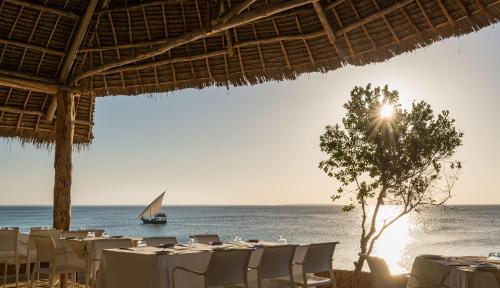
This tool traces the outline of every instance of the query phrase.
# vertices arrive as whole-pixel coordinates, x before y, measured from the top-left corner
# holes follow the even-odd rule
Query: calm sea
[[[341,241],[335,253],[334,264],[335,268],[351,269],[358,252],[360,230],[359,226],[360,220],[358,212],[342,212],[340,206],[168,206],[164,207],[169,221],[167,225],[142,225],[137,217],[144,207],[134,206],[114,206],[110,207],[98,206],[76,206],[72,211],[74,230],[80,227],[91,228],[104,228],[112,235],[145,236],[154,236],[165,235],[178,237],[180,242],[187,242],[189,234],[217,233],[225,240],[232,240],[236,234],[245,239],[254,239],[277,240],[281,234],[291,243],[306,243],[326,241]],[[500,251],[500,206],[455,206],[448,208],[433,208],[418,214],[412,214],[403,219],[385,233],[376,247],[375,254],[385,257],[394,273],[410,270],[414,257],[419,254],[468,255],[485,255],[493,251]],[[29,206],[0,206],[0,226],[19,226],[25,233],[33,226],[51,226],[51,207]],[[382,211],[381,220],[394,214],[395,210],[389,207]]]

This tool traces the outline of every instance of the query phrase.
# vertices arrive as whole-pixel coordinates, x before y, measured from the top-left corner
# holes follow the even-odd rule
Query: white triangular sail
[[[162,193],[162,194],[157,197],[154,201],[149,204],[139,216],[139,218],[151,218],[157,215],[161,212],[161,207],[163,200],[163,199],[165,192]]]

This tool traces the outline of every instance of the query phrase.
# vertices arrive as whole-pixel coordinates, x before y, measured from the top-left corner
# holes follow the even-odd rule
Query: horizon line
[[[176,204],[162,205],[162,207],[224,207],[260,207],[299,206],[346,206],[343,204],[333,204],[310,203],[306,204]],[[136,204],[79,204],[75,205],[70,206],[72,207],[143,207],[148,205]],[[6,205],[4,204],[0,204],[0,207],[51,207],[54,205],[46,204],[10,204]],[[438,206],[436,207],[468,206],[500,206],[500,203],[490,204],[453,204]],[[396,205],[383,205],[386,206],[398,206]]]

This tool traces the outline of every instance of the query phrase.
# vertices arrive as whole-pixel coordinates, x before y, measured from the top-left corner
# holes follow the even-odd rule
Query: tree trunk
[[[55,171],[54,186],[53,215],[53,228],[60,229],[66,231],[70,229],[71,213],[71,197],[72,167],[72,152],[74,128],[74,97],[72,93],[67,91],[61,91],[56,94],[58,106],[56,124],[56,135],[55,156],[54,167]]]
[[[354,261],[355,268],[354,272],[361,272],[364,264],[365,258],[363,255],[365,255],[367,250],[368,243],[368,239],[365,238],[360,241],[360,253],[357,261],[355,263]]]

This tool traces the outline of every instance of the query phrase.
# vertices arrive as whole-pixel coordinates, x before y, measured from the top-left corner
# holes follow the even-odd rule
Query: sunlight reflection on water
[[[395,274],[407,272],[407,263],[405,263],[405,249],[415,240],[410,237],[411,223],[408,215],[405,215],[386,229],[382,235],[377,241],[374,248],[373,255],[381,257],[385,259],[392,273]],[[390,206],[382,206],[378,216],[376,225],[377,231],[381,229],[385,221],[389,221],[395,217],[400,211],[398,207]],[[371,214],[373,210],[373,207],[367,211]]]

